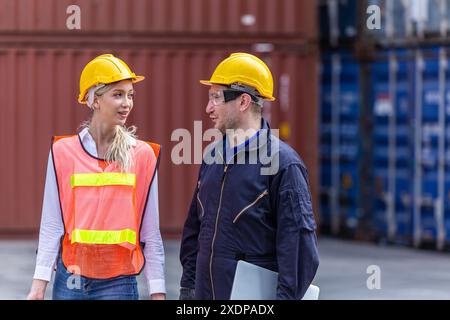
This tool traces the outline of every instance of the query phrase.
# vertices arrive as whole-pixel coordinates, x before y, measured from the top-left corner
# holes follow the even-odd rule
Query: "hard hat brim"
[[[214,83],[208,80],[199,80],[200,83],[204,85],[208,85],[210,86],[215,84],[220,85],[227,85],[225,84]]]
[[[226,86],[230,84],[220,83],[212,82],[208,80],[199,80],[199,81],[201,84],[210,86],[213,85],[222,85]],[[275,97],[271,96],[272,97],[263,97],[264,100],[270,101],[274,101],[276,100]]]
[[[143,76],[133,76],[135,77],[126,78],[115,81],[116,82],[119,82],[125,80],[131,80],[133,84],[134,83],[137,83],[144,80],[146,78]],[[87,104],[87,102],[85,98],[87,91],[87,89],[82,98],[81,93],[80,96],[78,98],[78,102],[82,104]],[[112,83],[107,83],[107,84],[111,84]],[[94,85],[98,85],[98,82],[97,84]]]
[[[145,77],[143,76],[138,76],[131,78],[131,79],[133,83],[135,83],[139,82],[145,79]],[[126,80],[128,79],[124,79],[122,80]]]

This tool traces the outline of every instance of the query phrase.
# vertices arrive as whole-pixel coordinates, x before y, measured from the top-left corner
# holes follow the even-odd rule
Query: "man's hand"
[[[44,300],[45,292],[48,282],[48,281],[38,279],[34,279],[29,293],[27,297],[27,300]]]
[[[179,300],[194,300],[195,293],[195,289],[182,287],[180,289],[180,293]]]

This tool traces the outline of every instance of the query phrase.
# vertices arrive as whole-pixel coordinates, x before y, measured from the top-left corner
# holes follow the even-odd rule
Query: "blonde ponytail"
[[[108,148],[104,159],[106,161],[109,163],[115,162],[122,172],[127,172],[131,168],[132,162],[132,156],[131,149],[133,144],[133,140],[137,139],[136,132],[137,129],[136,126],[125,127],[125,126],[116,125],[114,137],[112,142]],[[86,128],[89,129],[90,123],[90,119],[85,121],[80,125],[79,129],[80,131]]]
[[[105,160],[110,163],[115,161],[121,170],[123,172],[127,172],[131,168],[132,162],[132,154],[131,152],[132,142],[137,138],[135,134],[136,132],[136,127],[134,126],[127,127],[118,125],[116,125],[114,138],[105,155]]]

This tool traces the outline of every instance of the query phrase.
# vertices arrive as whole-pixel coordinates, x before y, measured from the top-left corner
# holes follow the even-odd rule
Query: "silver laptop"
[[[278,279],[278,273],[258,266],[241,260],[238,262],[231,292],[230,300],[276,300],[276,296]],[[302,300],[317,300],[319,295],[319,288],[311,284]]]
[[[233,300],[275,300],[276,296],[278,277],[278,273],[258,266],[241,260],[239,260],[237,266],[232,288],[230,299]]]

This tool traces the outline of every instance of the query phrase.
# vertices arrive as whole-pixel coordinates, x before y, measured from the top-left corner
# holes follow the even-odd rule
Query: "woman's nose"
[[[123,106],[131,108],[133,104],[133,100],[127,97],[125,97],[125,99],[123,101]]]

